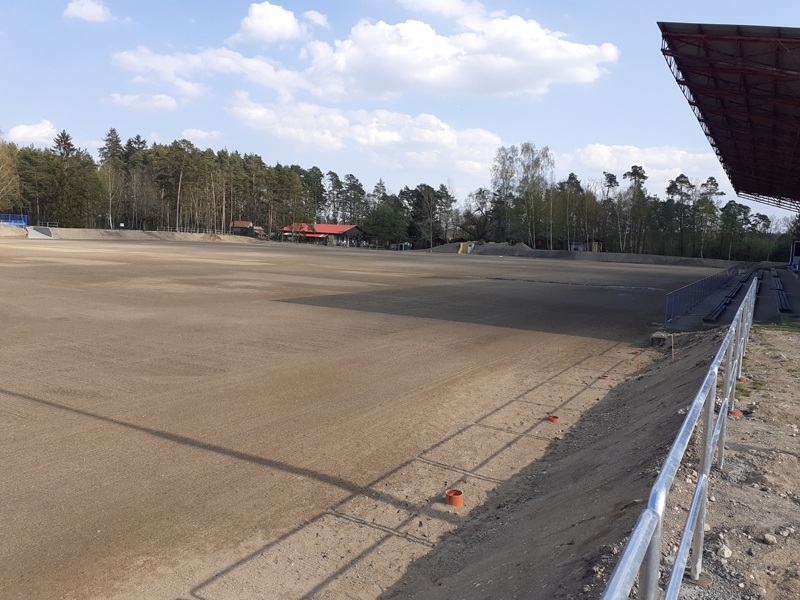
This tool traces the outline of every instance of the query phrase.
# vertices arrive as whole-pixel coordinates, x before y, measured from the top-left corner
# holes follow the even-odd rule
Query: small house
[[[235,235],[239,235],[253,237],[254,227],[253,223],[249,221],[233,221],[230,225],[230,230],[231,234]]]

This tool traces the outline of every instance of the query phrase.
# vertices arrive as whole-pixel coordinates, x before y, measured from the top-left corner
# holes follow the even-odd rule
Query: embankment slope
[[[676,362],[654,350],[644,352],[642,361],[653,362],[615,388],[582,416],[574,428],[552,442],[544,459],[532,464],[513,480],[499,487],[473,521],[442,541],[435,550],[412,565],[403,579],[380,597],[386,599],[412,598],[419,600],[510,598],[599,598],[605,580],[617,561],[622,544],[645,505],[652,485],[683,418],[677,411],[690,403],[722,338],[720,331],[703,334],[687,334],[676,338]]]

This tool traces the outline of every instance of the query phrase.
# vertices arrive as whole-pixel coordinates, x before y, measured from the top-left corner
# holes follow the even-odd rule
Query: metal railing
[[[20,214],[0,214],[0,224],[16,226],[21,226],[26,227],[28,224],[28,216]]]
[[[702,555],[709,474],[716,450],[717,469],[723,469],[727,418],[735,405],[736,382],[741,376],[742,362],[750,331],[756,298],[758,280],[754,279],[690,407],[650,493],[648,506],[639,517],[600,600],[622,600],[628,598],[638,571],[639,577],[639,599],[644,600],[656,600],[659,593],[659,579],[663,517],[668,494],[697,422],[704,415],[704,437],[698,478],[689,512],[667,589],[665,600],[677,599],[691,545],[690,580],[698,583],[709,576],[702,573]],[[722,379],[722,402],[715,420],[716,387],[723,358],[725,363]]]
[[[44,222],[40,221],[36,223],[38,227],[57,228],[58,228],[59,224],[58,222],[52,222],[46,221]]]
[[[184,227],[162,227],[160,226],[156,228],[158,232],[192,233],[226,235],[231,235],[229,231],[225,231],[217,229],[194,228]]]
[[[666,298],[666,303],[664,325],[676,318],[688,313],[691,309],[739,273],[739,266],[735,265],[726,270],[697,281],[667,293]]]

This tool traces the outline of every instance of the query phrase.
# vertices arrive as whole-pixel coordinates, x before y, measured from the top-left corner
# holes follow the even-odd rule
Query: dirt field
[[[637,356],[662,317],[664,292],[717,271],[713,269],[299,247],[279,244],[243,245],[77,240],[44,241],[10,238],[0,240],[0,488],[4,508],[0,516],[0,598],[375,598],[399,582],[410,566],[450,533],[466,527],[497,488],[511,484],[613,386],[636,370]],[[456,511],[441,502],[444,489],[456,486],[465,491],[465,508]],[[556,426],[542,419],[557,410],[562,421]]]

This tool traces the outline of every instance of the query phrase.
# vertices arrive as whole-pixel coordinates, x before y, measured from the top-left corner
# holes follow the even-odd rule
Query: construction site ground
[[[111,240],[0,240],[0,484],[5,504],[0,516],[0,598],[198,598],[596,598],[641,507],[652,480],[716,345],[715,332],[677,337],[676,362],[647,343],[663,315],[663,293],[720,269],[319,248],[282,244],[214,244]],[[734,544],[727,564],[745,577],[727,574],[736,590],[775,599],[792,583],[792,565],[772,555],[790,552],[799,523],[777,518],[779,506],[797,511],[796,450],[785,450],[765,419],[789,413],[791,389],[764,385],[750,396],[760,404],[730,427],[730,465],[747,474],[719,480],[744,494],[736,502],[774,501],[776,545],[753,548],[752,564],[764,554],[771,575],[746,571],[735,562],[751,548]],[[758,364],[771,365],[793,386],[789,365],[800,358],[793,329],[763,344],[776,352],[763,359],[754,352],[750,386],[759,385]],[[722,504],[720,491],[710,511],[711,536],[733,531],[713,509]],[[464,490],[464,507],[456,510],[443,502],[445,489]],[[737,443],[737,427],[752,422],[764,431]],[[675,519],[688,503],[677,496]],[[755,528],[745,532],[759,544]]]

